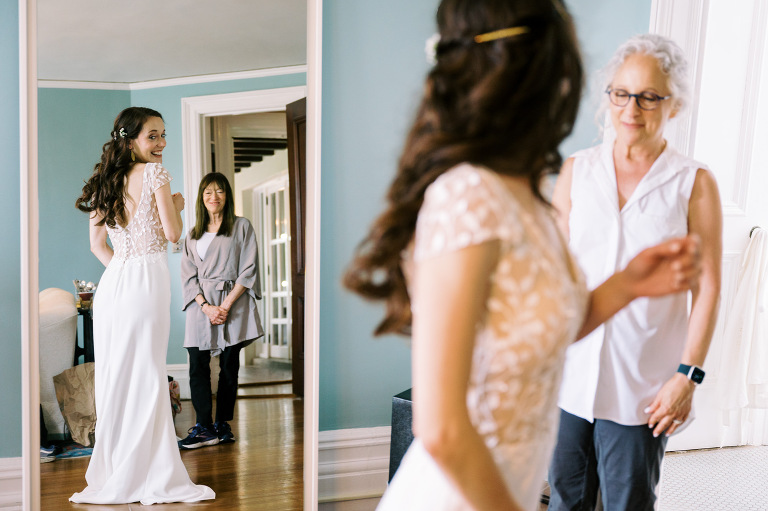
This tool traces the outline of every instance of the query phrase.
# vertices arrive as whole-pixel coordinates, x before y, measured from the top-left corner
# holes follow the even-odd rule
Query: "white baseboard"
[[[375,427],[327,431],[319,432],[318,463],[318,499],[320,503],[338,501],[380,497],[386,489],[389,471],[389,452],[391,433],[391,427]]]
[[[167,364],[167,374],[179,383],[180,393],[180,399],[191,399],[191,394],[189,382],[189,364]]]
[[[0,510],[7,511],[22,511],[22,457],[17,458],[0,458]]]

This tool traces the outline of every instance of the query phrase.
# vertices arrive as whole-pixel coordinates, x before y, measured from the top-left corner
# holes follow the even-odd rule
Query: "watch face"
[[[705,372],[699,368],[698,367],[694,367],[691,375],[690,378],[692,381],[698,384],[702,383],[705,375]]]

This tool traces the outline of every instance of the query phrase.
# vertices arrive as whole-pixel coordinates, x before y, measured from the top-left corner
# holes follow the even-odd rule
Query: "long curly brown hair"
[[[114,127],[108,142],[103,145],[101,159],[94,167],[93,175],[86,181],[81,194],[77,199],[75,205],[79,210],[89,213],[96,211],[103,216],[97,225],[105,225],[114,228],[119,225],[124,227],[127,223],[125,203],[125,178],[134,165],[131,156],[130,141],[137,138],[147,120],[153,117],[163,119],[160,113],[152,109],[144,107],[129,107],[120,112],[114,122]]]
[[[442,0],[437,12],[440,41],[436,49],[436,64],[427,77],[422,101],[406,142],[397,173],[387,195],[388,207],[374,222],[368,234],[357,248],[355,257],[343,278],[345,287],[369,299],[386,301],[386,314],[374,334],[394,333],[409,334],[411,321],[410,302],[401,265],[402,253],[413,239],[417,217],[427,187],[439,176],[456,165],[465,162],[484,166],[500,174],[527,177],[534,195],[546,203],[539,188],[543,175],[557,170],[563,162],[557,147],[571,131],[577,114],[583,82],[583,69],[572,20],[561,0]],[[481,43],[475,42],[474,36],[512,27],[527,27],[528,31],[518,35]]]

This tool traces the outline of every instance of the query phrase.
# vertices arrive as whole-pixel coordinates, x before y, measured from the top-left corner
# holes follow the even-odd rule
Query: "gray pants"
[[[653,511],[656,499],[655,491],[660,477],[660,469],[667,440],[664,434],[654,439],[653,432],[647,425],[625,426],[606,420],[597,420],[593,423],[561,410],[561,417],[557,442],[548,475],[551,493],[548,511],[594,511],[599,487],[602,498],[603,507],[608,511]]]

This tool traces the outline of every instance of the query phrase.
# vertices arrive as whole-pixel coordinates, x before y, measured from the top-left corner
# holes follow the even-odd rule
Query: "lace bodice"
[[[478,327],[473,356],[467,403],[473,424],[493,451],[496,447],[528,445],[532,442],[553,437],[557,423],[556,404],[566,347],[573,341],[584,317],[588,297],[582,275],[569,255],[562,240],[559,247],[555,246],[531,211],[526,210],[498,175],[486,169],[463,164],[448,171],[428,187],[418,219],[413,254],[414,261],[422,261],[441,254],[496,239],[501,242],[500,260],[491,278],[490,293],[486,303],[486,316]],[[418,314],[418,296],[412,296],[414,314]],[[547,232],[555,232],[552,223]]]
[[[161,164],[153,163],[147,163],[144,170],[142,189],[137,208],[133,216],[124,228],[118,225],[114,229],[107,227],[108,234],[114,250],[114,258],[118,260],[126,260],[157,253],[165,252],[167,243],[160,219],[154,192],[172,179],[167,171]]]

